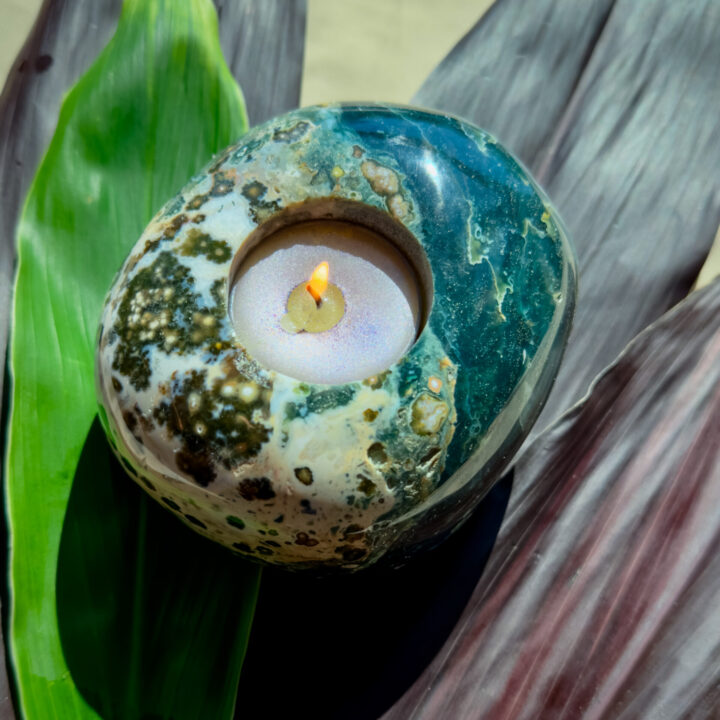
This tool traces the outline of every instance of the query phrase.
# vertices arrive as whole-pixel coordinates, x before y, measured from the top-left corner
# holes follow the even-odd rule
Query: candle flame
[[[329,268],[329,264],[326,262],[321,262],[315,269],[312,274],[309,282],[306,287],[308,291],[313,297],[316,303],[320,303],[323,294],[328,286]]]

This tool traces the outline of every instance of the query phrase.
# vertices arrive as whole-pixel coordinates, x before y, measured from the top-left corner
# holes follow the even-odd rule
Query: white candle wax
[[[373,376],[385,370],[406,353],[417,336],[420,317],[420,298],[417,277],[409,262],[388,240],[370,230],[347,222],[320,220],[292,225],[278,231],[260,242],[241,263],[231,290],[230,314],[237,337],[250,356],[266,367],[303,381],[321,384],[340,384]],[[329,263],[329,281],[340,289],[345,299],[345,314],[337,324],[327,331],[290,333],[281,327],[280,321],[285,314],[289,295],[296,286],[309,280],[313,271],[322,261]]]

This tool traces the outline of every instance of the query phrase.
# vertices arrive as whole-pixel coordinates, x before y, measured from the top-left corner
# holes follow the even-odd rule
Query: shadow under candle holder
[[[189,720],[204,717],[231,716],[239,663],[245,646],[260,571],[218,545],[197,536],[126,479],[126,472],[113,454],[97,417],[90,428],[75,474],[63,526],[57,566],[57,616],[63,652],[74,681],[84,698],[106,720],[160,719]]]
[[[463,526],[438,547],[413,558],[406,566],[394,570],[383,566],[355,574],[314,578],[270,568],[265,569],[247,655],[240,681],[236,718],[271,717],[322,720],[376,720],[400,698],[433,659],[456,624],[480,578],[496,540],[510,496],[513,476],[512,470],[492,488]],[[276,692],[281,678],[282,692]]]
[[[166,718],[188,718],[226,716],[232,709],[218,704],[232,695],[228,690],[246,641],[248,607],[237,606],[259,579],[258,568],[190,531],[127,479],[96,418],[91,427],[78,464],[64,522],[57,569],[57,612],[63,651],[73,679],[88,703],[105,718]],[[320,578],[266,568],[238,692],[236,717],[259,717],[271,711],[273,717],[367,719],[378,717],[405,691],[437,653],[457,621],[479,579],[499,531],[512,487],[511,473],[491,490],[471,517],[447,542],[398,569],[378,568],[354,575]],[[215,639],[213,656],[201,655],[209,635]],[[283,693],[276,692],[282,676]]]

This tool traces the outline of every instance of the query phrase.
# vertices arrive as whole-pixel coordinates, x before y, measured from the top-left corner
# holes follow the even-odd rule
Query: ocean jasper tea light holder
[[[403,106],[342,104],[297,110],[260,125],[218,156],[154,217],[116,276],[105,303],[99,334],[96,371],[100,416],[111,445],[129,474],[154,498],[195,531],[249,558],[294,569],[358,569],[381,561],[399,565],[418,550],[436,544],[466,519],[519,447],[542,408],[556,374],[571,325],[576,289],[575,255],[553,207],[524,168],[486,132],[456,118]]]

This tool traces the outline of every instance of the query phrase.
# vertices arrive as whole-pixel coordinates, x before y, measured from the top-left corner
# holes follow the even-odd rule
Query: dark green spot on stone
[[[134,431],[137,426],[137,419],[134,414],[130,411],[123,411],[123,419],[128,429],[132,434]]]
[[[280,205],[277,200],[267,201],[263,199],[267,192],[267,186],[256,180],[247,183],[242,187],[241,194],[250,202],[250,212],[251,216],[256,223],[260,223],[268,217],[276,212],[280,209]]]
[[[196,228],[191,228],[188,232],[185,240],[179,249],[179,253],[184,256],[195,257],[201,255],[205,256],[207,260],[217,263],[222,263],[228,260],[231,256],[231,250],[228,244],[222,240],[215,240],[208,234],[202,232]]]
[[[303,484],[307,486],[311,485],[313,482],[313,475],[311,471],[308,467],[302,467],[300,468],[295,468],[294,473],[297,479]]]
[[[274,142],[288,143],[295,142],[303,137],[310,127],[309,123],[305,121],[301,121],[286,129],[282,130],[278,129],[273,132],[272,138]]]
[[[153,412],[153,417],[173,435],[180,438],[183,443],[183,449],[178,455],[183,471],[193,476],[198,483],[205,486],[215,478],[214,464],[218,462],[228,469],[256,455],[269,436],[269,430],[261,424],[247,421],[248,410],[264,407],[263,395],[259,392],[257,400],[250,404],[243,402],[236,394],[226,398],[221,391],[226,378],[218,378],[209,389],[206,384],[206,371],[193,371],[186,377],[174,381],[171,398],[162,400]],[[241,381],[246,379],[235,371],[236,375],[233,380]]]
[[[215,478],[216,474],[212,460],[206,453],[196,453],[184,451],[178,451],[175,456],[176,464],[179,470],[193,478],[197,484],[203,487],[207,487]]]
[[[195,196],[187,203],[186,208],[190,210],[196,210],[200,208],[210,197],[209,193]]]
[[[233,548],[245,553],[254,553],[254,551],[247,543],[239,542],[237,543],[233,543]]]
[[[376,490],[376,484],[370,479],[360,474],[358,476],[361,480],[360,484],[357,487],[358,490],[368,497],[374,494]]]
[[[201,528],[206,529],[206,525],[202,521],[195,517],[189,514],[185,514],[185,518],[191,523]]]
[[[272,487],[271,481],[265,476],[260,478],[248,478],[241,480],[238,484],[238,490],[240,494],[244,499],[249,501],[258,500],[269,500],[275,497],[275,493]]]
[[[245,529],[245,524],[243,520],[233,515],[226,516],[226,522],[230,525],[236,528],[241,529]]]
[[[385,464],[388,460],[388,455],[382,442],[375,442],[368,448],[367,453],[371,461],[376,464]]]
[[[295,544],[299,545],[304,546],[312,547],[317,545],[319,541],[315,539],[310,537],[307,533],[303,532],[298,532],[295,539]]]
[[[227,173],[223,171],[215,173],[213,177],[213,185],[209,195],[216,197],[225,195],[231,192],[234,187],[234,183],[232,177]]]
[[[312,506],[310,500],[304,499],[300,501],[301,508],[304,508],[300,511],[304,514],[314,515],[318,513]]]
[[[335,549],[335,553],[341,554],[344,561],[349,562],[354,562],[360,560],[367,554],[366,550],[359,548],[355,548],[351,546],[340,546]]]
[[[182,226],[184,224],[188,221],[188,217],[183,212],[182,214],[177,215],[168,222],[163,232],[164,237],[169,239],[175,237]]]

